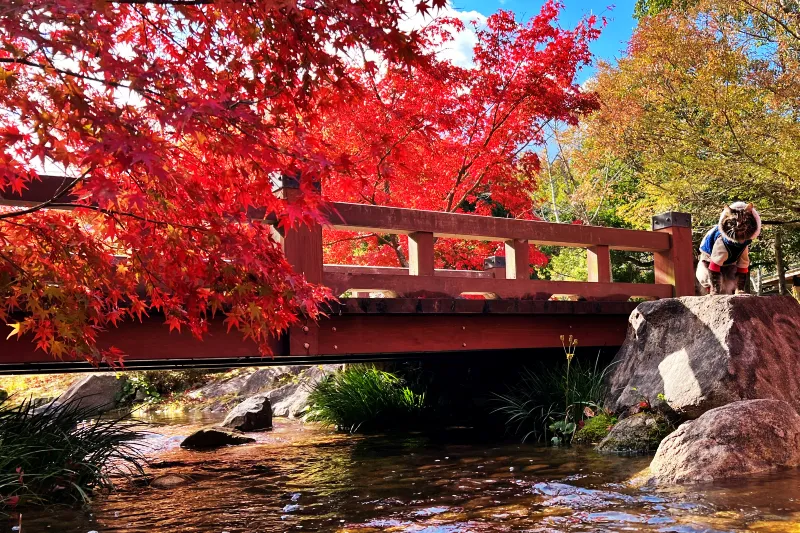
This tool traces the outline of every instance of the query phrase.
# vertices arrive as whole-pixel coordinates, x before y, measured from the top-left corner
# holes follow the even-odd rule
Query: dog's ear
[[[746,212],[751,213],[753,212],[753,209],[754,207],[752,203],[748,203],[745,209]]]
[[[732,212],[729,206],[727,205],[725,205],[722,211],[724,213],[722,214],[728,215],[732,214]]]

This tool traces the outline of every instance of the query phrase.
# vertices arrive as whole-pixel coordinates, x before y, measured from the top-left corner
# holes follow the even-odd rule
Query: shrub
[[[513,433],[522,436],[523,443],[531,438],[541,441],[549,440],[556,444],[570,443],[580,422],[602,412],[602,404],[605,393],[604,381],[610,367],[600,368],[599,356],[592,365],[577,359],[573,361],[574,351],[568,351],[566,361],[559,365],[540,365],[533,369],[524,369],[518,382],[512,385],[505,394],[495,394],[494,401],[498,406],[493,412],[504,416],[507,429]]]
[[[82,408],[73,402],[37,410],[28,399],[17,405],[12,405],[6,401],[0,402],[0,495],[4,504],[13,506],[21,502],[34,503],[60,502],[73,503],[87,501],[93,490],[112,487],[111,476],[142,473],[143,457],[137,450],[137,440],[143,435],[140,425],[132,423],[127,417],[104,419],[98,418],[97,410]]]
[[[307,419],[334,426],[346,431],[370,430],[409,425],[417,422],[424,409],[426,396],[410,389],[403,380],[394,374],[371,367],[357,365],[328,376],[315,386],[309,397],[310,410]]]
[[[150,403],[158,402],[170,394],[182,392],[196,385],[207,382],[211,374],[207,370],[195,369],[187,370],[158,370],[131,372],[125,374],[125,379],[119,400],[123,402],[132,402],[136,400],[139,392],[139,398]]]

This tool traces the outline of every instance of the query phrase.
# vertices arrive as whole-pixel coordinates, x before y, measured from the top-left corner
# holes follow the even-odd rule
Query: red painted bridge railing
[[[380,293],[386,297],[414,297],[420,295],[455,298],[467,295],[482,295],[488,298],[547,300],[554,296],[570,296],[592,301],[626,301],[632,298],[661,298],[694,294],[693,254],[690,217],[681,213],[668,213],[653,218],[653,232],[591,226],[572,225],[344,203],[332,203],[329,218],[332,229],[387,234],[403,234],[409,237],[409,268],[375,267],[323,264],[323,227],[302,228],[289,232],[284,239],[284,248],[289,261],[311,281],[327,285],[338,296]],[[550,245],[586,248],[588,260],[588,282],[529,280],[529,249],[530,245]],[[482,241],[499,241],[505,243],[505,258],[487,258],[484,271],[434,269],[434,243],[437,236]],[[610,253],[612,249],[654,253],[655,284],[613,282],[611,275]]]

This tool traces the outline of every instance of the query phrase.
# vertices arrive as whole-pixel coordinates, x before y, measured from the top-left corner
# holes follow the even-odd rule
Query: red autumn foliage
[[[397,65],[378,70],[372,62],[352,75],[361,84],[357,95],[323,111],[317,124],[332,156],[346,154],[349,163],[344,172],[332,171],[323,184],[324,193],[335,200],[429,210],[532,219],[530,193],[535,189],[539,160],[529,147],[543,142],[543,126],[552,119],[575,124],[580,116],[598,107],[594,95],[582,92],[575,80],[577,71],[591,59],[588,44],[600,34],[594,17],[583,21],[572,31],[558,28],[559,3],[547,2],[539,14],[523,25],[509,12],[501,11],[489,17],[484,27],[476,27],[477,38],[472,69],[436,58],[435,50],[448,44],[453,32],[466,30],[459,20],[441,19],[427,26],[421,35],[428,54],[427,61],[409,68]],[[391,235],[361,234],[326,231],[326,262],[387,266],[407,266],[407,239]],[[488,255],[504,255],[502,243],[438,239],[435,247],[437,268],[479,269]],[[531,248],[531,264],[545,264],[547,259],[537,248]]]
[[[35,180],[43,162],[68,174],[54,199],[27,209],[0,208],[0,321],[11,326],[10,334],[29,339],[56,358],[84,358],[94,362],[120,362],[123,354],[114,348],[99,348],[95,341],[102,330],[158,310],[170,328],[203,336],[211,313],[223,312],[229,325],[258,343],[266,354],[268,336],[289,326],[301,311],[314,316],[326,291],[292,272],[265,224],[248,222],[244,210],[254,205],[276,213],[284,226],[319,220],[319,197],[307,183],[341,172],[341,160],[310,125],[317,115],[351,93],[344,53],[367,48],[390,64],[411,65],[419,58],[417,36],[399,31],[400,7],[394,0],[250,0],[185,1],[181,0],[11,0],[0,9],[0,195],[23,191]],[[287,203],[273,191],[275,175],[301,175],[304,193],[297,202]],[[442,0],[419,4],[421,12],[442,5]]]
[[[598,35],[593,19],[570,31],[557,28],[558,3],[549,1],[530,23],[518,24],[508,12],[497,13],[478,32],[474,69],[458,67],[437,58],[430,48],[442,44],[458,21],[439,21],[422,32],[403,33],[397,26],[403,14],[395,0],[213,0],[11,0],[0,11],[0,195],[23,191],[38,179],[37,167],[57,167],[67,176],[52,200],[24,208],[0,207],[0,321],[10,324],[10,332],[58,358],[84,358],[93,362],[120,363],[124,355],[114,347],[98,347],[98,334],[122,321],[162,312],[167,327],[203,337],[210,315],[222,312],[229,327],[256,341],[266,355],[269,336],[287,328],[301,312],[314,317],[328,292],[293,273],[266,224],[249,221],[245,211],[254,206],[275,213],[283,226],[321,221],[319,195],[311,184],[320,181],[331,199],[447,211],[531,218],[528,197],[539,162],[525,147],[542,141],[542,124],[554,119],[572,122],[596,105],[592,96],[583,94],[574,82],[577,69],[589,59],[588,43]],[[364,245],[351,239],[329,247],[328,255],[334,262],[398,263],[406,254],[402,241],[378,235]],[[498,247],[493,243],[466,243],[437,241],[438,267],[475,268]],[[301,176],[301,196],[288,203],[275,190],[275,178],[282,175]],[[415,8],[422,14],[444,5],[444,0],[420,1]],[[358,69],[352,56],[370,57]],[[533,251],[532,263],[545,261],[543,254]],[[383,238],[399,252],[376,244]]]

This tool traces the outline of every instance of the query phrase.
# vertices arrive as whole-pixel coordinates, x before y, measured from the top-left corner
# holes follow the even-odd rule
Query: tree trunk
[[[757,283],[757,295],[762,297],[763,293],[762,272],[762,267],[760,266],[759,265],[757,272],[757,278],[756,276]]]
[[[782,229],[777,227],[775,233],[774,248],[777,273],[778,291],[780,295],[787,295],[787,289],[785,275],[785,271],[782,248]]]
[[[389,235],[379,236],[378,242],[381,243],[381,242],[390,246],[394,251],[399,263],[401,267],[408,268],[409,264],[407,259],[402,249],[399,239],[398,235],[394,234]]]

